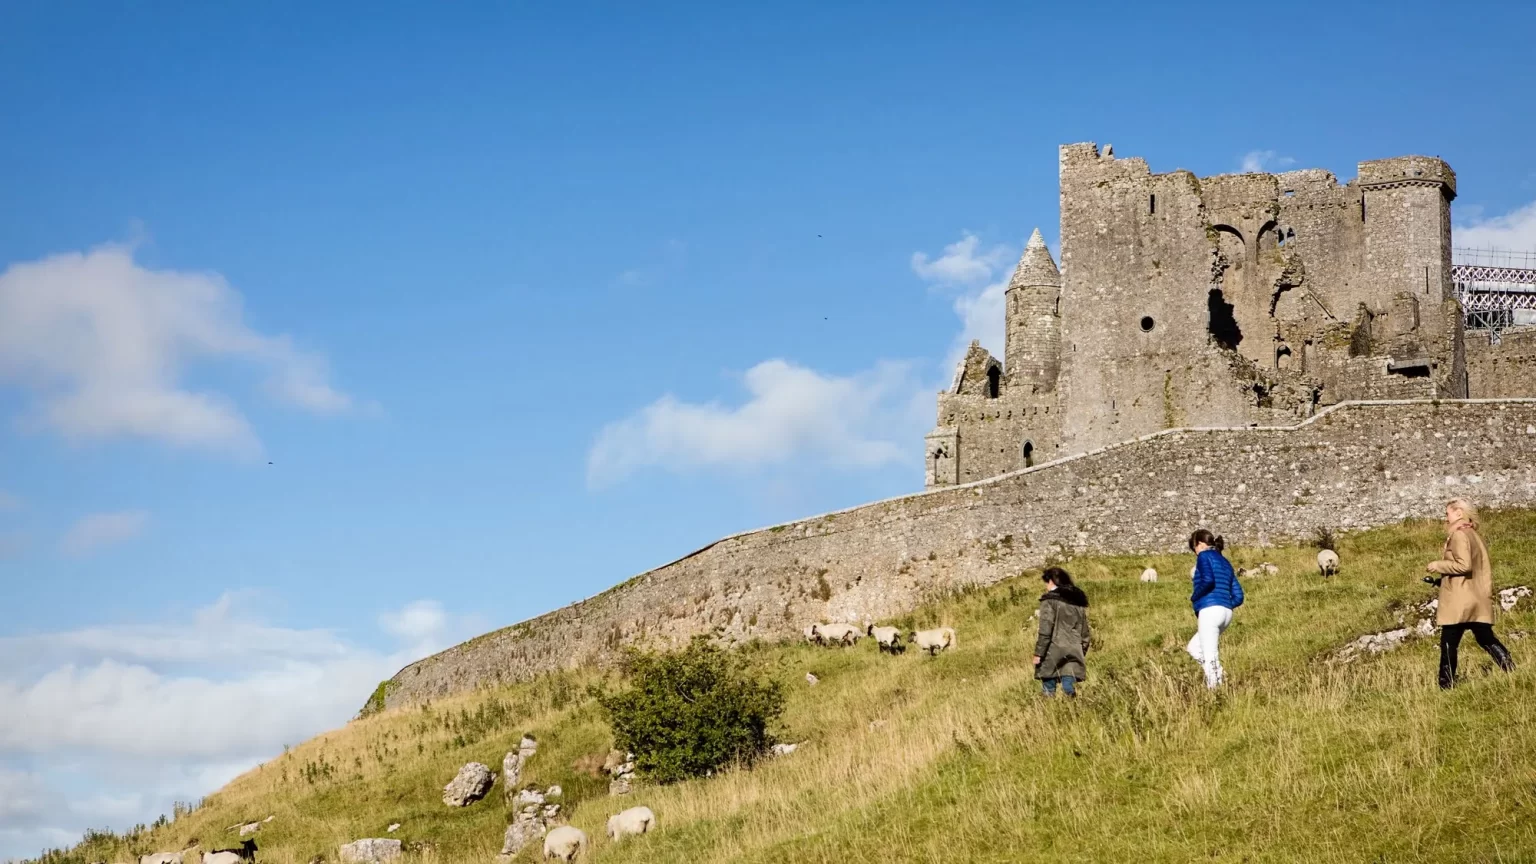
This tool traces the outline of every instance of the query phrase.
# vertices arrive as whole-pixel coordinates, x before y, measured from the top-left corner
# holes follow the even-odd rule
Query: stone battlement
[[[385,701],[389,708],[578,665],[608,662],[626,644],[676,645],[697,633],[717,632],[728,641],[793,637],[809,622],[820,620],[863,622],[900,614],[939,592],[960,586],[991,583],[1059,556],[1087,552],[1126,553],[1178,551],[1192,528],[1204,524],[1245,546],[1305,537],[1317,526],[1354,529],[1438,514],[1445,499],[1462,494],[1487,507],[1536,506],[1536,399],[1354,402],[1331,406],[1294,425],[1167,429],[973,483],[939,488],[733,535],[578,603],[475,639],[410,665],[394,676]]]

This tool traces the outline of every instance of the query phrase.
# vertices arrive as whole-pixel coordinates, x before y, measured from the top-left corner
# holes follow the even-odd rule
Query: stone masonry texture
[[[792,638],[810,621],[874,622],[905,611],[948,588],[996,582],[1058,556],[1083,552],[1142,553],[1178,551],[1193,527],[1207,526],[1244,546],[1308,537],[1317,526],[1348,530],[1437,515],[1446,498],[1465,495],[1484,507],[1536,506],[1536,400],[1355,402],[1330,407],[1289,426],[1167,430],[966,485],[950,486],[729,537],[586,600],[457,646],[401,669],[386,700],[393,707],[583,664],[611,662],[623,645],[671,646],[699,633],[717,633],[725,641]]]

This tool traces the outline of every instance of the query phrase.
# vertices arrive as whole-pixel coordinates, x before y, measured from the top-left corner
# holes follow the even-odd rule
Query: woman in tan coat
[[[1464,633],[1470,630],[1477,642],[1504,671],[1513,670],[1513,662],[1507,649],[1494,635],[1491,568],[1486,546],[1477,532],[1476,509],[1466,499],[1455,499],[1446,505],[1447,538],[1441,559],[1428,564],[1425,570],[1438,576],[1426,580],[1439,585],[1437,621],[1441,628],[1441,655],[1439,671],[1439,687],[1447,689],[1453,686],[1456,678],[1459,644]]]

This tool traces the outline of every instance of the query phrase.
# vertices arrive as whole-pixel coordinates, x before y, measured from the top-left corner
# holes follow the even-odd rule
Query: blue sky
[[[1035,226],[1057,241],[1057,144],[1090,140],[1148,159],[1154,170],[1325,167],[1349,179],[1358,160],[1419,152],[1446,158],[1459,173],[1458,241],[1536,248],[1532,11],[1521,4],[1240,4],[1219,10],[1196,4],[770,4],[755,10],[712,4],[116,4],[59,2],[0,6],[0,568],[9,612],[0,622],[0,810],[0,857],[34,853],[91,825],[122,828],[210,790],[252,762],[347,718],[379,678],[422,653],[586,596],[727,533],[921,488],[921,437],[957,346],[1001,335],[997,287]],[[192,718],[169,732],[145,726],[148,712],[247,697],[255,688],[287,708],[225,728]],[[98,797],[65,803],[71,780],[106,765]]]

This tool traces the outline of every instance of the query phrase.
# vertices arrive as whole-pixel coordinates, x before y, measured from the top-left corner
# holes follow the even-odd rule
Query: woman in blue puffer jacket
[[[1224,539],[1203,528],[1192,533],[1188,546],[1197,556],[1191,599],[1193,609],[1197,618],[1197,631],[1185,649],[1202,667],[1208,688],[1215,689],[1223,682],[1223,672],[1219,659],[1219,636],[1232,622],[1233,610],[1243,604],[1243,590],[1230,564],[1223,556]]]

